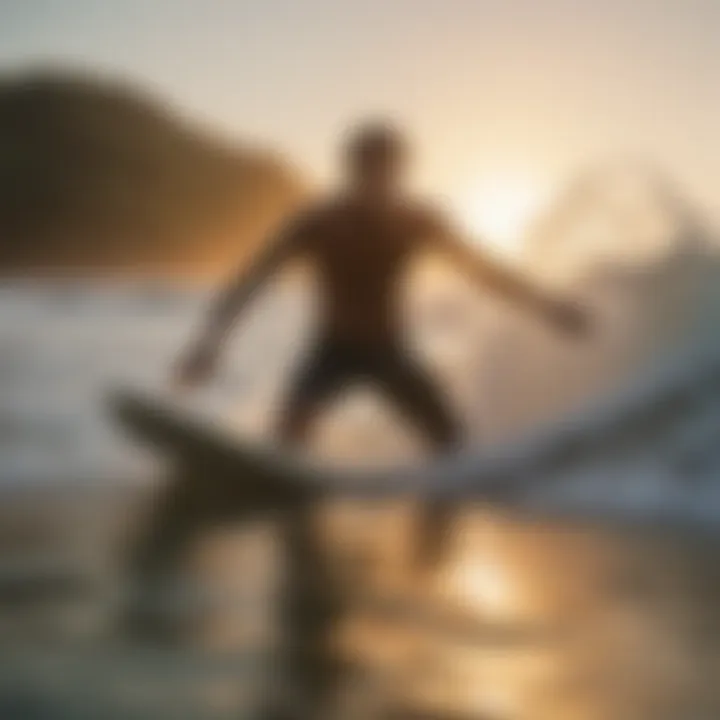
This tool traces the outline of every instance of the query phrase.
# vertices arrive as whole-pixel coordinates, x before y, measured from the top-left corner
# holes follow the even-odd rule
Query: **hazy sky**
[[[190,113],[237,137],[256,137],[288,150],[302,166],[322,177],[330,172],[338,131],[355,116],[388,112],[406,122],[422,148],[421,181],[455,197],[505,176],[524,176],[539,191],[559,186],[578,166],[622,152],[648,155],[670,171],[704,206],[720,210],[720,1],[714,0],[253,0],[0,0],[0,62],[4,66],[40,61],[79,64],[119,73],[157,89]]]

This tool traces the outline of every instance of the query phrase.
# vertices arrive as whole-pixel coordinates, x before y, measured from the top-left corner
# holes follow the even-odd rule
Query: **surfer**
[[[578,334],[586,327],[585,313],[575,304],[549,295],[488,257],[475,244],[471,246],[442,211],[408,193],[405,184],[410,156],[405,137],[395,128],[385,123],[369,123],[353,131],[344,148],[345,185],[336,195],[305,210],[292,219],[221,292],[198,339],[180,360],[176,380],[183,386],[195,385],[210,378],[216,367],[219,351],[240,313],[269,278],[288,261],[303,258],[310,262],[317,274],[321,303],[318,335],[309,354],[296,372],[280,416],[277,434],[283,443],[296,446],[305,443],[318,415],[343,388],[358,381],[371,383],[387,396],[437,453],[457,449],[462,437],[462,427],[434,379],[405,347],[401,306],[402,275],[410,260],[423,250],[446,256],[460,271],[481,286],[524,307],[563,332]],[[425,528],[422,555],[426,559],[436,552],[446,527],[438,510]]]

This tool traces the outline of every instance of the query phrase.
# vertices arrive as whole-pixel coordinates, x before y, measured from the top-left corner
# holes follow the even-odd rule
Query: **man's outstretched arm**
[[[296,226],[285,230],[276,237],[242,270],[224,286],[211,306],[206,322],[197,340],[192,344],[188,353],[181,357],[177,370],[175,380],[182,385],[192,385],[204,381],[213,373],[220,347],[240,315],[264,284],[275,274],[278,269],[298,253],[301,241],[301,232]]]
[[[436,246],[460,271],[474,282],[507,299],[540,315],[567,332],[582,332],[586,326],[586,313],[577,305],[564,299],[553,296],[525,278],[519,273],[511,269],[469,243],[458,233],[443,228],[436,236]]]

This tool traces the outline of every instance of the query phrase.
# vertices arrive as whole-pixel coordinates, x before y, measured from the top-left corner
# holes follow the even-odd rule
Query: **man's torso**
[[[317,274],[320,295],[323,330],[337,339],[353,345],[383,344],[397,340],[401,331],[402,297],[404,274],[410,260],[441,224],[435,215],[417,204],[404,203],[382,206],[368,206],[345,200],[329,203],[310,212],[303,222],[303,253],[310,261]]]

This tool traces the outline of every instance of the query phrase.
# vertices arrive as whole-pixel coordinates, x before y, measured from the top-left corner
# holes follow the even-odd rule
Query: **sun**
[[[541,184],[529,175],[509,173],[496,173],[482,177],[470,184],[467,190],[459,194],[457,205],[460,214],[468,229],[479,241],[488,243],[503,253],[512,254],[519,253],[522,246],[524,233],[529,223],[540,208],[544,200],[544,194]]]

